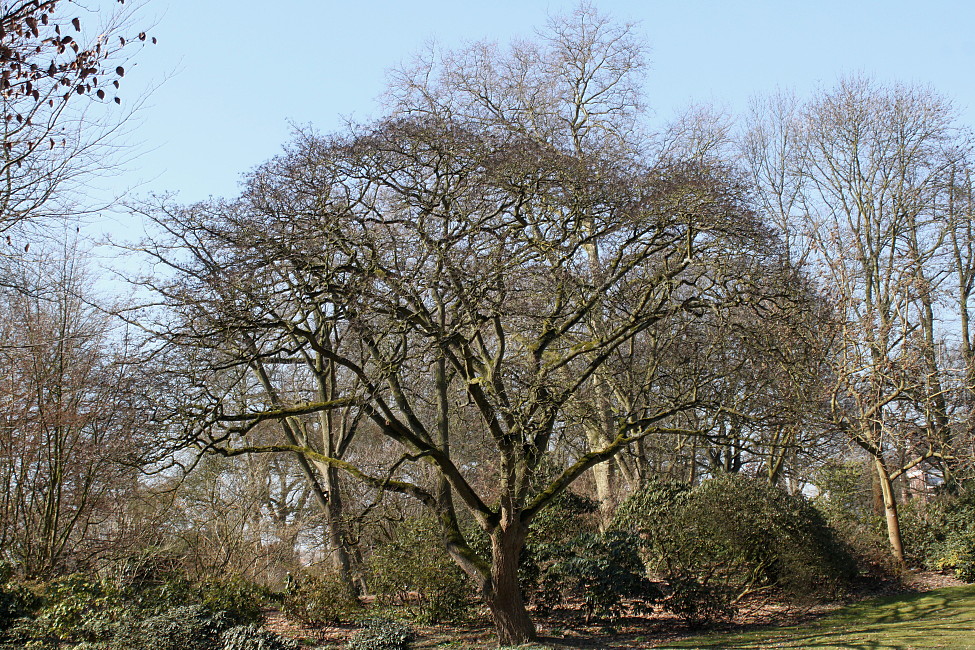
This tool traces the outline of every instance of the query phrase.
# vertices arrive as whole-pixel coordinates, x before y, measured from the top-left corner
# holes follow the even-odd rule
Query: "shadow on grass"
[[[852,605],[809,624],[784,628],[765,628],[732,634],[712,634],[656,646],[662,648],[763,648],[767,647],[798,648],[849,648],[853,649],[949,647],[954,648],[975,648],[975,586],[943,589],[931,592],[879,598]]]

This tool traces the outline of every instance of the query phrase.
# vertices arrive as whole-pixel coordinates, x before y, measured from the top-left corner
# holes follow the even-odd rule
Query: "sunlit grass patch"
[[[717,633],[690,638],[656,647],[669,648],[861,648],[865,649],[890,648],[906,649],[917,648],[975,648],[975,586],[947,588],[925,593],[872,599],[846,607],[815,622],[794,627],[764,628],[737,634]]]

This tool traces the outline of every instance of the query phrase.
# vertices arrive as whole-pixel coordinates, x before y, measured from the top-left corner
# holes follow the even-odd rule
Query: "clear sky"
[[[378,114],[387,69],[408,58],[432,38],[447,48],[485,39],[505,42],[514,37],[530,37],[550,13],[568,12],[578,4],[572,0],[299,0],[216,2],[212,0],[146,0],[142,21],[150,24],[159,44],[145,49],[127,73],[128,87],[166,79],[150,96],[131,139],[144,152],[129,165],[129,173],[111,181],[125,187],[137,185],[136,193],[175,192],[182,202],[235,194],[241,174],[277,153],[288,140],[292,124],[311,124],[321,131],[338,130],[347,116],[360,122]],[[651,65],[645,92],[656,119],[663,122],[691,103],[709,103],[740,113],[751,96],[783,87],[806,93],[819,85],[831,86],[843,73],[864,72],[881,80],[922,83],[955,100],[965,123],[975,126],[975,1],[953,0],[593,0],[597,8],[619,20],[636,22],[650,47]]]

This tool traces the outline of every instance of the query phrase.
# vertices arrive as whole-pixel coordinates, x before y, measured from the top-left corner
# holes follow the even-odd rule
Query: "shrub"
[[[693,575],[676,574],[669,577],[668,584],[670,592],[665,603],[665,609],[693,625],[697,625],[731,619],[737,611],[733,601],[734,593],[727,585],[717,584],[710,584]]]
[[[125,616],[127,604],[123,594],[110,582],[82,574],[72,574],[61,579],[53,581],[44,586],[41,595],[41,605],[31,627],[35,638],[51,638],[66,641],[99,641],[112,635],[116,624]]]
[[[298,576],[291,584],[284,597],[283,610],[286,615],[307,625],[316,626],[355,621],[362,608],[358,599],[347,584],[335,573],[327,572],[320,574],[305,573]]]
[[[709,480],[692,489],[685,485],[653,482],[626,501],[619,510],[615,524],[619,528],[632,531],[640,537],[647,566],[667,582],[671,593],[663,602],[666,608],[692,621],[721,618],[733,611],[734,601],[756,588],[776,587],[793,596],[832,593],[855,575],[856,567],[851,555],[816,509],[801,496],[794,496],[758,480],[731,475]]]
[[[261,622],[262,618],[262,609],[264,605],[269,603],[272,598],[270,590],[253,582],[237,577],[222,581],[205,583],[199,587],[199,602],[212,610],[225,612],[228,619],[235,625],[244,625]]]
[[[623,598],[636,598],[644,605],[657,599],[660,591],[645,577],[645,568],[638,554],[638,540],[634,535],[620,531],[613,531],[604,535],[584,533],[569,541],[537,546],[541,567],[540,587],[535,598],[536,608],[543,612],[572,599],[581,599],[587,622],[595,616],[612,618],[624,614]]]
[[[242,621],[250,622],[260,618],[262,601],[267,592],[249,583],[233,581],[196,587],[176,574],[167,575],[163,580],[129,580],[116,575],[111,579],[75,574],[36,587],[41,595],[37,597],[24,585],[0,584],[0,630],[6,629],[5,640],[14,647],[57,647],[66,643],[79,647],[135,650],[177,648],[181,650],[214,649],[218,633],[224,628]]]
[[[159,613],[177,606],[200,603],[200,590],[182,573],[174,572],[165,574],[158,574],[154,580],[119,580],[120,589],[133,611],[138,611],[149,615]]]
[[[857,559],[858,566],[882,574],[897,573],[898,567],[891,554],[884,517],[875,513],[873,491],[874,469],[862,461],[834,461],[826,463],[816,471],[815,480],[819,493],[812,501],[847,548]],[[905,550],[909,551],[916,546],[905,537]]]
[[[348,650],[409,650],[415,637],[414,633],[410,627],[402,622],[386,618],[371,618],[362,621],[363,629],[353,634],[347,645]]]
[[[38,597],[24,585],[16,584],[7,584],[0,587],[0,631],[7,629],[17,619],[27,615],[34,610],[39,603]]]
[[[9,628],[15,620],[32,612],[40,605],[40,600],[34,592],[25,585],[12,580],[13,574],[13,567],[4,561],[0,561],[0,632]]]
[[[141,621],[129,622],[121,629],[117,640],[119,650],[216,650],[222,632],[231,626],[231,622],[223,612],[216,612],[201,605],[188,605],[171,608]]]
[[[298,644],[292,640],[287,639],[252,624],[232,627],[221,633],[220,640],[222,644],[221,650],[299,650]]]
[[[967,582],[975,582],[975,488],[962,489],[958,494],[942,494],[928,502],[915,501],[905,511],[902,523],[906,545],[915,564],[934,570],[951,572],[958,578]]]
[[[429,518],[418,518],[405,521],[393,530],[392,539],[375,547],[368,561],[370,588],[384,604],[404,604],[418,623],[457,622],[468,615],[471,604],[472,589],[466,576],[446,554],[437,523]]]
[[[552,595],[551,591],[543,593],[543,564],[549,564],[553,556],[553,545],[570,544],[573,539],[585,534],[598,533],[598,527],[595,520],[591,515],[598,512],[598,503],[590,498],[569,491],[565,491],[560,494],[532,520],[527,541],[521,556],[519,566],[519,579],[526,601],[544,609],[557,604],[551,601]],[[481,552],[486,557],[490,557],[490,542],[484,534]]]

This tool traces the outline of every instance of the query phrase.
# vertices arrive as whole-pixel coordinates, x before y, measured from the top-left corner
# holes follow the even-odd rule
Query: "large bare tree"
[[[199,444],[221,453],[291,452],[311,463],[338,468],[375,487],[414,496],[439,515],[449,553],[474,580],[493,615],[502,644],[532,639],[535,631],[520,594],[516,570],[532,518],[584,472],[653,433],[675,430],[673,417],[699,404],[697,394],[664,393],[656,403],[640,402],[604,415],[613,426],[602,443],[553,467],[553,449],[572,427],[572,406],[594,383],[613,355],[644,332],[682,317],[721,312],[728,297],[747,294],[755,276],[778,258],[774,241],[743,200],[743,189],[732,180],[691,162],[645,167],[640,161],[566,152],[517,131],[485,130],[476,122],[394,118],[342,138],[300,137],[288,154],[257,170],[240,200],[158,213],[173,236],[149,249],[176,273],[173,283],[154,283],[170,312],[163,335],[169,345],[218,351],[191,395],[187,413]],[[401,448],[401,458],[378,475],[297,435],[284,444],[252,445],[247,434],[268,419],[292,423],[313,413],[350,411]],[[250,381],[256,361],[282,363],[320,357],[341,380],[332,392],[260,390],[244,410],[227,400],[226,384],[212,381],[218,366],[227,380]],[[479,556],[461,533],[455,500],[491,540],[491,557]],[[457,451],[473,445],[490,453],[470,463]],[[432,483],[411,467],[417,463],[434,469]],[[325,333],[341,329],[341,341]]]

